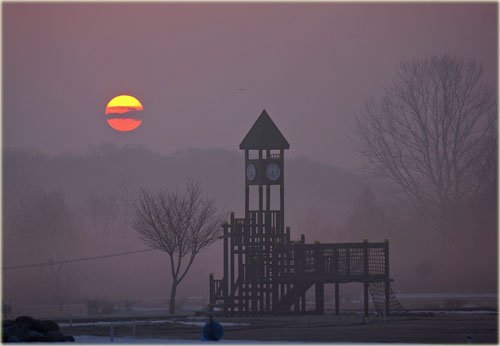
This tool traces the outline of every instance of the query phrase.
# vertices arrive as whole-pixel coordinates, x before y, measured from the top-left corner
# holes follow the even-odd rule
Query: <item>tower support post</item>
[[[367,317],[369,313],[368,288],[369,290],[369,259],[368,244],[368,240],[364,238],[363,245],[363,258],[364,266],[363,264],[364,274],[364,315]]]
[[[339,283],[337,282],[335,282],[335,314],[338,315],[339,315],[340,306],[339,293]]]
[[[369,309],[368,292],[368,287],[369,283],[368,282],[364,282],[364,316],[367,317],[369,316]]]
[[[317,282],[315,285],[315,297],[316,313],[320,314],[324,314],[324,283],[322,282]]]
[[[385,262],[385,282],[384,286],[385,290],[385,316],[389,316],[390,314],[390,285],[389,264],[389,243],[388,239],[385,239],[385,254],[384,258]]]

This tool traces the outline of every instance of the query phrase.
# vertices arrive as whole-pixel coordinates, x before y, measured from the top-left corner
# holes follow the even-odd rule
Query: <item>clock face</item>
[[[275,163],[271,163],[267,165],[266,170],[266,176],[269,180],[274,181],[275,181],[280,177],[281,171],[279,165]]]
[[[256,168],[255,164],[251,163],[247,166],[246,173],[247,178],[249,181],[253,181],[255,179],[256,175]]]

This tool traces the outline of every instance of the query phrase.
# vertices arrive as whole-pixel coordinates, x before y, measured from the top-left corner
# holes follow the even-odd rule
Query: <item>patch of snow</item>
[[[464,310],[454,310],[456,311],[450,310],[451,311],[441,310],[434,311],[428,310],[415,310],[412,312],[425,313],[438,313],[459,314],[497,314],[497,311],[491,310],[470,310],[472,311]],[[412,310],[410,310],[411,314]]]
[[[107,326],[111,325],[111,321],[96,321],[94,322],[80,322],[72,323],[71,326],[75,327],[98,326]],[[174,321],[170,320],[135,320],[136,325],[151,324],[155,324],[174,323]],[[133,325],[133,321],[113,321],[113,326]],[[70,323],[59,323],[59,327],[70,327]]]
[[[411,299],[420,298],[418,299],[429,298],[464,298],[462,299],[469,298],[469,299],[476,298],[496,298],[499,296],[495,293],[394,293],[398,299]]]
[[[195,340],[161,338],[145,338],[123,337],[115,337],[112,342],[109,337],[82,335],[80,336],[75,336],[75,343],[94,344],[116,343],[121,344],[201,344],[205,343],[209,344],[213,344],[214,342],[209,341]],[[254,344],[258,343],[267,344],[300,343],[302,342],[278,341],[265,341],[243,340],[227,340],[222,339],[215,343],[233,344]]]
[[[131,310],[135,312],[163,312],[168,311],[168,308],[160,307],[132,307],[132,309]]]
[[[198,326],[203,327],[206,322],[206,318],[203,318],[203,321],[184,321],[162,320],[136,320],[135,323],[136,325],[155,324],[164,324],[177,323],[187,325]],[[107,322],[99,321],[94,322],[82,322],[72,323],[71,326],[74,327],[102,326],[110,326],[112,321],[105,321]],[[248,326],[251,324],[245,323],[220,322],[222,326],[228,327],[237,326]],[[134,321],[113,321],[113,326],[132,326]],[[59,323],[59,327],[70,327],[70,323]]]
[[[177,323],[188,325],[199,326],[203,327],[206,323],[206,322],[185,321],[177,321]],[[242,323],[224,322],[219,322],[223,327],[238,326],[248,326],[251,324],[246,323]]]

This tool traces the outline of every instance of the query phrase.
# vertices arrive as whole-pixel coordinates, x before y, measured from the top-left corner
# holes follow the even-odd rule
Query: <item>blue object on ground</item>
[[[224,333],[222,325],[218,322],[211,319],[209,322],[207,322],[203,328],[203,340],[214,341],[218,341],[222,338]]]

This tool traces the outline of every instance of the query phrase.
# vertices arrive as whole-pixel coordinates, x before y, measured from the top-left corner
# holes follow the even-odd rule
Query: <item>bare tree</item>
[[[4,260],[9,264],[20,264],[34,262],[50,257],[63,258],[75,253],[80,245],[77,225],[75,223],[73,210],[67,204],[61,191],[55,190],[46,190],[39,186],[27,183],[11,186],[7,196],[9,203],[5,203],[4,216]],[[81,288],[82,282],[77,271],[71,266],[53,263],[49,261],[48,265],[38,270],[38,278],[45,287],[43,294],[49,295],[61,311],[68,297]],[[36,286],[32,276],[24,285],[31,288]],[[17,278],[16,273],[11,273],[12,277]]]
[[[37,260],[46,254],[64,254],[70,247],[74,252],[77,234],[73,218],[73,211],[67,204],[61,191],[57,190],[46,190],[36,185],[26,183],[14,186],[4,197],[8,198],[8,203],[5,203],[4,212],[4,247],[7,260],[16,261],[29,259]]]
[[[430,59],[418,60],[401,64],[398,77],[378,103],[372,99],[365,103],[364,111],[357,121],[360,150],[369,163],[370,171],[392,183],[405,194],[414,206],[444,222],[439,225],[445,234],[451,232],[452,223],[464,202],[487,185],[489,179],[496,179],[496,114],[497,108],[495,94],[481,83],[482,67],[474,61],[467,62],[459,58],[444,55]]]
[[[40,268],[38,273],[42,282],[49,290],[54,303],[58,306],[60,312],[62,311],[65,304],[70,296],[75,295],[81,287],[82,282],[79,267],[66,264],[56,263],[50,259],[47,265]]]
[[[93,228],[97,236],[103,235],[106,243],[108,242],[113,228],[117,223],[119,206],[115,195],[114,191],[102,192],[97,192],[93,191],[90,191],[86,202],[87,206],[87,210],[92,228]]]
[[[202,192],[199,184],[189,180],[185,193],[181,194],[163,189],[153,193],[145,189],[141,190],[140,195],[134,206],[134,212],[133,226],[139,236],[149,247],[166,252],[169,256],[172,280],[170,298],[169,312],[175,314],[175,300],[177,288],[188,272],[196,256],[202,249],[211,244],[218,238],[224,217],[218,212],[213,200],[202,196]]]

